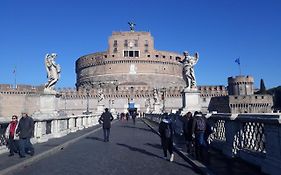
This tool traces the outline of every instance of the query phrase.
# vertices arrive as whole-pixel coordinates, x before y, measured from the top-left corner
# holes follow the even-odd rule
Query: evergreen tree
[[[261,79],[260,83],[260,87],[259,94],[266,94],[266,90],[265,85],[263,79]]]

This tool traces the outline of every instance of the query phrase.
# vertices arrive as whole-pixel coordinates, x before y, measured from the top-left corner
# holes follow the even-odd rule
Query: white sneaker
[[[171,154],[170,161],[171,162],[173,162],[174,158],[174,154]]]

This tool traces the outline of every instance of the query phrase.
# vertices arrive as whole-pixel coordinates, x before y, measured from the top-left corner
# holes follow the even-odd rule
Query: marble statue
[[[102,102],[104,100],[104,96],[103,89],[100,87],[99,86],[98,93],[98,103]]]
[[[157,89],[155,87],[153,90],[153,94],[154,104],[160,103],[159,102],[159,93]]]
[[[186,83],[186,88],[191,89],[197,89],[196,81],[194,71],[194,67],[198,61],[199,59],[199,54],[196,52],[194,56],[190,56],[188,52],[186,51],[183,53],[185,58],[184,58],[183,62],[184,68],[184,72],[185,78],[184,76]]]
[[[45,66],[47,71],[47,75],[48,81],[45,85],[45,87],[44,91],[51,92],[55,92],[54,89],[55,84],[56,84],[60,77],[60,74],[61,70],[60,65],[55,63],[55,58],[56,60],[57,55],[56,53],[52,53],[50,54],[46,54],[45,59]]]

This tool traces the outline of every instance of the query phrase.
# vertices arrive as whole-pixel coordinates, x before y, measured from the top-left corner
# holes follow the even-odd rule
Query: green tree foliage
[[[262,94],[267,94],[265,86],[263,79],[261,79],[260,82],[260,88],[259,93]]]

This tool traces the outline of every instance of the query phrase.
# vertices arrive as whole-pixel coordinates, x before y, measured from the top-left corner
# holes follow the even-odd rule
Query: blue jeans
[[[20,156],[25,156],[25,153],[30,153],[28,154],[32,155],[34,154],[34,150],[33,146],[30,141],[30,138],[21,138],[19,141],[19,152]]]
[[[107,141],[109,141],[110,129],[111,128],[103,128],[104,135],[104,139],[105,143]]]

